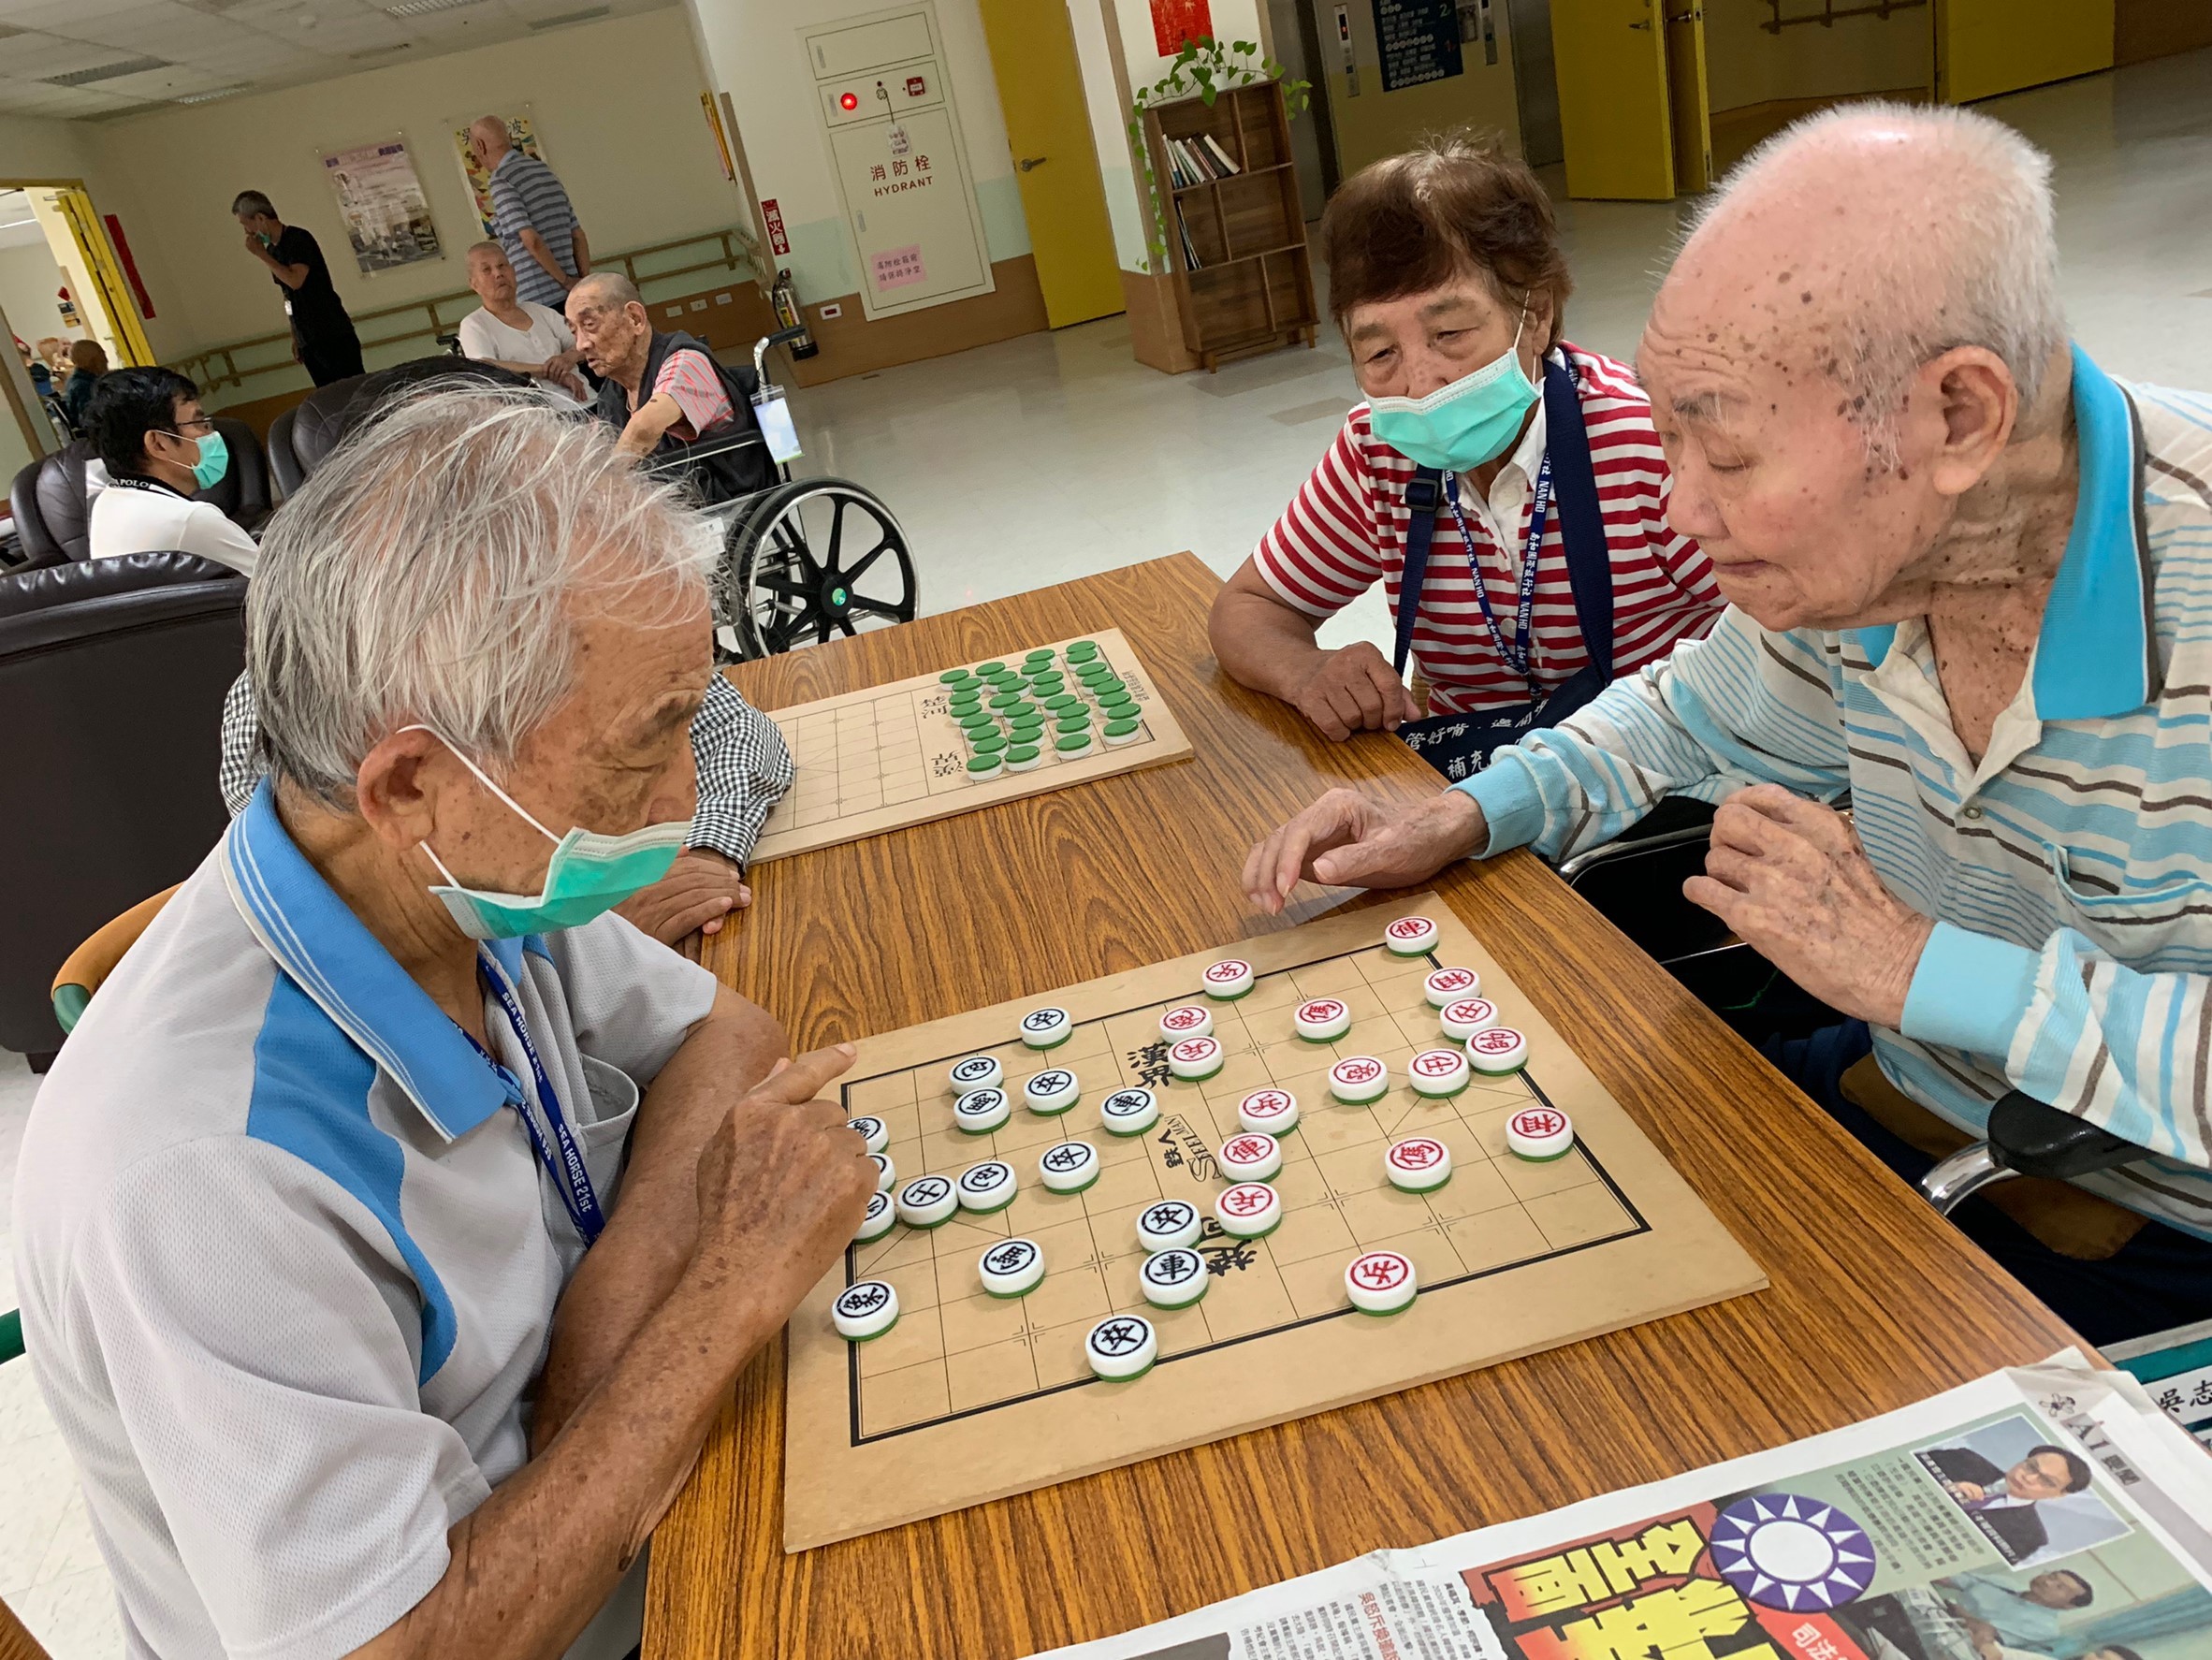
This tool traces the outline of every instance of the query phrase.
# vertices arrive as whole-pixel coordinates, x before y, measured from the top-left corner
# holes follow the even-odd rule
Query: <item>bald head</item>
[[[590,273],[577,281],[570,290],[568,304],[572,309],[581,306],[601,310],[643,304],[641,295],[633,282],[618,269]]]
[[[487,115],[477,119],[467,128],[470,152],[478,166],[487,170],[496,167],[513,146],[505,119],[495,115]]]
[[[1695,226],[1653,302],[1637,361],[1675,475],[1668,521],[1711,557],[1722,593],[1770,628],[1861,626],[1914,614],[1933,584],[1956,584],[1970,561],[1981,579],[2003,582],[2006,548],[1986,533],[1970,548],[1968,528],[2018,511],[2002,498],[2027,450],[2061,444],[2072,378],[2058,290],[2047,159],[2009,128],[1972,111],[1872,103],[1844,107],[1797,124],[1755,152],[1729,176]]]
[[[1894,422],[1907,384],[1918,365],[1957,345],[1982,345],[2002,361],[2026,406],[2034,405],[2047,366],[2067,342],[2059,300],[2048,158],[2009,126],[1970,110],[1875,102],[1841,107],[1797,124],[1760,147],[1726,178],[1698,220],[1660,296],[1669,311],[1693,313],[1741,347],[1836,383],[1875,456],[1895,460]]]

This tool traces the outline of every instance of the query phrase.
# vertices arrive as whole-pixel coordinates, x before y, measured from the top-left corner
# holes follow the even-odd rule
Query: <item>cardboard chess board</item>
[[[791,1319],[784,1510],[788,1551],[828,1543],[1449,1376],[1760,1289],[1765,1277],[1454,915],[1432,894],[866,1041],[841,1088],[850,1114],[883,1119],[898,1182],[1001,1158],[1019,1171],[1022,1189],[1007,1210],[855,1244]],[[1226,1182],[1212,1153],[1238,1131],[1238,1100],[1269,1084],[1295,1093],[1303,1115],[1282,1143],[1284,1221],[1268,1238],[1241,1242],[1209,1223],[1199,1246],[1212,1275],[1203,1300],[1180,1311],[1149,1307],[1139,1291],[1135,1216],[1164,1196],[1188,1200],[1207,1215]],[[1422,982],[1437,967],[1467,967],[1530,1046],[1526,1069],[1437,1101],[1416,1095],[1404,1082],[1413,1054],[1447,1045]],[[1242,1000],[1211,1004],[1227,1065],[1203,1084],[1169,1079],[1157,1022],[1168,1007],[1200,1001],[1201,970],[1224,955],[1251,962],[1258,983]],[[1094,1379],[1082,1352],[1088,1328],[1108,1315],[1134,1311],[1154,1322],[1162,1358],[1146,1376],[1125,1383]],[[953,1128],[948,1067],[974,1053],[1000,1056],[1017,1107],[1002,1129],[971,1136]],[[1379,1318],[1351,1308],[1342,1276],[1353,1256],[1378,1246],[1411,1257],[1422,1289],[1411,1309]],[[873,1277],[897,1289],[901,1317],[882,1336],[852,1346],[834,1332],[829,1304],[848,1285]],[[981,1290],[977,1260],[996,1240],[1036,1239],[1048,1263],[1043,1282],[1021,1300],[998,1301]],[[1579,1144],[1558,1162],[1528,1163],[1505,1149],[1505,1121],[1534,1102],[1570,1114]],[[1417,1134],[1441,1139],[1454,1155],[1450,1181],[1421,1196],[1388,1185],[1381,1157],[1389,1143]],[[1104,1158],[1100,1180],[1080,1195],[1046,1191],[1038,1158],[1061,1139],[1087,1140]],[[1336,1105],[1324,1077],[1334,1060],[1364,1054],[1388,1063],[1394,1087],[1370,1106]],[[1141,1083],[1159,1094],[1159,1123],[1127,1140],[1101,1129],[1098,1103],[1115,1089]],[[1018,1105],[1021,1079],[1051,1066],[1074,1070],[1083,1089],[1073,1110],[1046,1118]],[[1326,995],[1352,1006],[1351,1030],[1333,1043],[1308,1043],[1292,1030],[1293,1006]],[[1068,1009],[1078,1025],[1067,1042],[1041,1056],[1016,1040],[1020,1016],[1048,1003]],[[1416,912],[1440,925],[1428,957],[1400,958],[1380,944],[1386,923]]]
[[[751,858],[754,864],[860,838],[1187,756],[1192,746],[1120,630],[1107,629],[1088,635],[1142,710],[1142,725],[1133,741],[1065,761],[1048,742],[1035,769],[972,782],[967,771],[970,751],[948,709],[951,693],[936,673],[772,712],[797,766],[793,787],[771,812]],[[1018,667],[1026,653],[1018,649],[1001,654],[1001,661]],[[1043,648],[1061,653],[1071,641],[1055,641]],[[1097,706],[1075,684],[1070,692]]]

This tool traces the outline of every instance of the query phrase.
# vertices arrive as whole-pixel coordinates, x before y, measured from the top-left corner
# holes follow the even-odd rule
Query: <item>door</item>
[[[1124,311],[1119,264],[1065,0],[982,0],[981,10],[1049,326],[1056,328]]]
[[[2114,66],[2116,0],[1937,0],[1938,98],[1943,103],[1962,103]]]
[[[119,263],[110,249],[89,195],[80,188],[64,188],[53,193],[53,203],[66,225],[83,269],[79,282],[88,279],[94,294],[79,296],[80,305],[88,299],[95,299],[106,313],[105,328],[97,318],[87,315],[87,326],[107,343],[120,367],[153,365],[155,361]]]
[[[1673,142],[1672,154],[1677,192],[1689,195],[1709,189],[1712,180],[1711,147],[1703,0],[1664,0],[1666,23],[1666,43]]]
[[[1551,8],[1551,24],[1568,194],[1577,198],[1670,199],[1676,193],[1666,45],[1660,0],[1580,0]]]

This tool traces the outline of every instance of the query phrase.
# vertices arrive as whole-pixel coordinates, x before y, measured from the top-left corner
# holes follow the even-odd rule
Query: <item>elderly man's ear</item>
[[[1941,495],[1962,496],[1981,481],[2013,439],[2020,415],[2017,386],[2001,358],[1983,346],[1962,346],[1944,353],[1923,367],[1909,394],[1914,405],[1904,412],[1902,423],[1909,431],[1916,427],[1930,439],[1925,447],[1904,445],[1908,459],[1917,450],[1931,469],[1930,483]]]
[[[416,729],[393,733],[375,746],[364,759],[356,776],[356,799],[360,815],[379,839],[395,850],[406,851],[433,837],[436,823],[436,795],[440,787],[454,781],[442,776],[448,770],[466,779],[466,771],[440,738],[427,731]]]

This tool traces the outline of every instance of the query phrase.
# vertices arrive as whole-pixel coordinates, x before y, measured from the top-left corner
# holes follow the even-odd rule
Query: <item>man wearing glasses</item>
[[[202,409],[195,383],[170,369],[154,367],[117,369],[99,379],[88,409],[89,430],[109,479],[95,499],[89,523],[90,554],[96,558],[161,551],[189,552],[251,575],[258,557],[255,542],[213,503],[193,497],[221,480],[229,466],[226,442]]]

